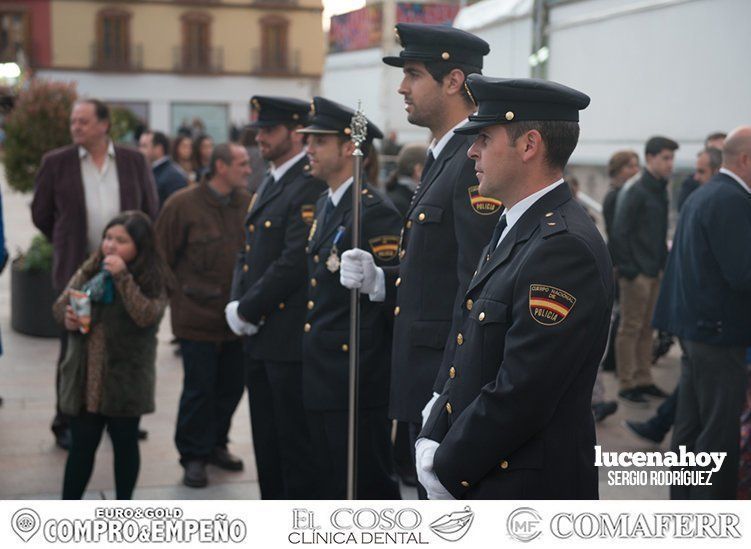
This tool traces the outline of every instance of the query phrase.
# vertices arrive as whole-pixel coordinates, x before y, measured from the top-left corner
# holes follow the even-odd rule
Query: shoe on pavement
[[[639,438],[650,443],[656,444],[660,444],[665,436],[659,434],[652,429],[647,422],[638,422],[626,420],[622,424],[626,429]]]
[[[226,447],[215,447],[209,458],[209,463],[225,470],[232,471],[242,471],[244,467],[242,459],[230,453]]]
[[[641,408],[646,408],[648,405],[648,401],[644,397],[639,389],[624,389],[619,391],[618,396],[623,402],[625,404],[632,407]]]
[[[192,460],[184,463],[184,468],[183,485],[194,488],[202,488],[208,485],[208,481],[205,463],[202,461],[196,460]]]
[[[602,402],[592,405],[592,411],[596,422],[601,422],[607,417],[613,414],[617,411],[618,407],[618,403],[615,401],[605,401],[607,402]]]
[[[669,395],[661,389],[654,384],[649,385],[641,386],[637,388],[644,396],[662,399],[667,398]]]

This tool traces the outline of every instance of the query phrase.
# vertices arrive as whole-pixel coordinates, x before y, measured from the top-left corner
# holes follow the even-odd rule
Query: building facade
[[[45,29],[29,33],[32,52],[28,65],[37,77],[77,82],[79,94],[102,99],[113,105],[128,107],[154,129],[175,133],[179,126],[197,117],[202,119],[214,140],[225,141],[229,125],[244,125],[249,119],[249,98],[254,94],[276,94],[307,98],[317,92],[324,61],[322,0],[42,0],[14,2],[19,9],[24,8],[31,28],[39,17],[36,12],[45,4],[48,21]]]

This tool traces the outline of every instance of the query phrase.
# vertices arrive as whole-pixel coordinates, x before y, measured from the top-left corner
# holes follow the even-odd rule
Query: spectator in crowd
[[[250,162],[251,172],[248,179],[248,189],[251,194],[255,193],[263,180],[267,170],[267,166],[256,140],[257,132],[255,128],[250,126],[246,126],[241,133],[240,142],[246,149],[249,156]]]
[[[639,173],[639,158],[636,152],[628,150],[622,150],[613,154],[608,163],[608,174],[610,178],[610,187],[603,201],[602,211],[611,259],[613,259],[611,240],[617,200],[621,190],[628,181]],[[611,318],[611,328],[605,354],[602,363],[602,371],[615,371],[615,340],[620,321],[620,308],[618,302],[618,288],[616,284],[616,292],[614,305]]]
[[[205,487],[208,482],[206,464],[211,463],[229,471],[242,471],[243,462],[227,450],[231,419],[244,391],[244,378],[242,345],[238,337],[231,332],[224,319],[224,306],[228,302],[236,255],[243,246],[243,220],[251,199],[245,189],[250,168],[247,153],[241,145],[221,144],[214,149],[210,163],[211,171],[205,181],[175,194],[166,203],[156,225],[157,238],[171,274],[170,305],[173,334],[179,339],[184,371],[183,389],[180,401],[175,436],[175,441],[184,471],[183,484],[192,487]]]
[[[676,202],[677,210],[680,212],[685,201],[689,195],[699,187],[701,183],[695,173],[688,176],[681,185]],[[722,132],[716,132],[707,136],[704,143],[704,148],[708,149],[712,148],[721,151],[726,137],[726,134]]]
[[[160,209],[169,196],[178,190],[187,186],[187,180],[179,168],[168,155],[169,147],[169,139],[163,132],[143,131],[139,141],[139,149],[151,164],[158,195]]]
[[[701,185],[706,183],[719,172],[722,165],[722,150],[711,147],[703,150],[697,154],[696,165],[696,171],[694,175],[696,181]]]
[[[420,143],[414,143],[403,146],[398,154],[395,170],[386,184],[386,193],[402,216],[406,215],[417,185],[420,181],[427,152],[427,146]]]
[[[626,182],[639,173],[639,158],[636,152],[629,150],[624,150],[615,152],[610,158],[608,164],[608,175],[610,178],[610,185],[603,201],[603,209],[602,211],[605,224],[606,233],[609,244],[612,237],[612,229],[615,216],[616,204],[619,194]]]
[[[193,164],[194,180],[200,183],[210,170],[210,163],[214,144],[211,137],[204,134],[193,139]]]
[[[674,156],[679,144],[669,138],[659,136],[650,138],[646,143],[645,152],[646,167],[639,179],[619,196],[612,232],[611,248],[618,277],[621,315],[621,321],[616,340],[616,364],[620,387],[619,396],[628,405],[644,407],[648,404],[644,396],[664,398],[668,395],[654,384],[651,373],[652,335],[651,319],[658,293],[660,276],[667,257],[668,198],[667,185],[673,170]]]
[[[114,145],[108,134],[110,127],[109,108],[96,98],[76,101],[73,107],[70,120],[70,127],[73,144],[47,153],[43,158],[35,180],[35,190],[31,208],[34,225],[51,241],[53,248],[53,287],[59,293],[90,252],[97,251],[105,224],[120,212],[127,210],[141,210],[154,220],[158,212],[159,204],[152,172],[142,154],[130,148]],[[58,446],[66,449],[69,445],[68,421],[58,408],[52,427]],[[62,333],[58,365],[65,355],[68,338],[66,333]]]
[[[656,414],[646,421],[642,422],[631,420],[626,420],[623,425],[636,436],[651,443],[660,444],[674,424],[678,398],[678,387],[672,393],[658,408]],[[701,186],[706,183],[719,172],[722,162],[722,153],[719,149],[709,148],[698,153],[696,161],[696,171],[694,176]],[[684,348],[681,359],[682,364],[688,359]],[[672,339],[672,335],[665,333],[667,338]]]
[[[723,146],[723,164],[719,174],[695,191],[682,210],[662,283],[654,317],[655,327],[679,336],[687,357],[681,369],[675,427],[671,445],[675,452],[683,445],[695,452],[726,452],[721,469],[713,474],[710,485],[671,486],[671,499],[732,499],[736,497],[738,484],[740,416],[744,406],[747,380],[746,367],[746,349],[751,343],[751,318],[748,314],[751,303],[751,248],[748,244],[748,236],[751,232],[751,126],[743,126],[730,133]]]
[[[195,182],[195,173],[193,168],[192,151],[193,143],[189,135],[184,135],[178,134],[174,139],[172,143],[172,148],[171,155],[174,162],[182,171],[186,179],[191,183]]]
[[[113,446],[116,499],[131,499],[140,467],[138,442],[140,417],[155,410],[155,368],[158,327],[167,304],[164,264],[157,250],[151,220],[142,212],[128,211],[117,215],[105,225],[100,246],[75,273],[53,306],[55,319],[66,327],[69,350],[60,366],[60,409],[70,417],[71,444],[65,469],[62,499],[82,499],[92,472],[97,448],[106,426]],[[90,315],[78,314],[70,304],[72,289],[89,295]]]

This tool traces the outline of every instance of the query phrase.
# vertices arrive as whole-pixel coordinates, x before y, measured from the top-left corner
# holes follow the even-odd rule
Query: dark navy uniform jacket
[[[517,221],[495,250],[486,250],[462,302],[462,322],[455,336],[456,350],[447,369],[447,381],[421,434],[440,443],[434,458],[434,469],[440,481],[455,497],[483,499],[598,498],[598,475],[594,463],[595,428],[591,409],[592,388],[606,342],[613,299],[612,266],[605,243],[584,209],[574,200],[567,186],[563,183],[539,199]]]
[[[721,172],[691,194],[684,203],[663,278],[654,316],[655,327],[689,340],[713,345],[736,346],[751,346],[751,227],[751,196],[736,180]]]
[[[239,299],[238,313],[253,325],[264,322],[256,336],[243,338],[245,349],[254,360],[287,361],[301,361],[302,331],[305,316],[306,284],[305,249],[307,235],[315,215],[315,203],[326,184],[307,173],[307,158],[303,157],[291,167],[262,197],[255,193],[245,220],[246,230],[245,250],[239,256],[233,279],[232,299]]]
[[[352,247],[352,186],[349,187],[324,225],[321,220],[328,193],[324,193],[318,201],[316,222],[311,229],[307,248],[308,282],[307,315],[303,340],[303,397],[306,408],[313,410],[344,410],[348,408],[350,291],[341,285],[339,269],[332,273],[327,266],[336,237],[337,257]],[[386,406],[388,398],[388,391],[391,338],[390,327],[384,303],[371,302],[366,294],[360,298],[361,308],[359,402],[362,407]],[[379,266],[393,265],[397,262],[398,238],[401,218],[395,207],[368,184],[363,188],[361,216],[362,226],[361,247],[371,253]]]
[[[422,409],[432,396],[434,382],[440,369],[452,322],[458,322],[453,313],[471,277],[483,248],[490,238],[501,210],[499,201],[479,196],[474,164],[466,155],[474,137],[453,135],[424,176],[404,220],[399,268],[385,269],[388,301],[399,308],[395,318],[390,401],[390,416],[398,420],[420,423]]]

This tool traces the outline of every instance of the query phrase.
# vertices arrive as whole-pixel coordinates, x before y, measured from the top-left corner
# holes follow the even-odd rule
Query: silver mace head
[[[361,153],[361,146],[365,143],[367,135],[367,120],[361,109],[361,102],[358,100],[358,106],[356,111],[351,120],[350,128],[351,130],[351,139],[356,148],[355,155],[359,152]]]

